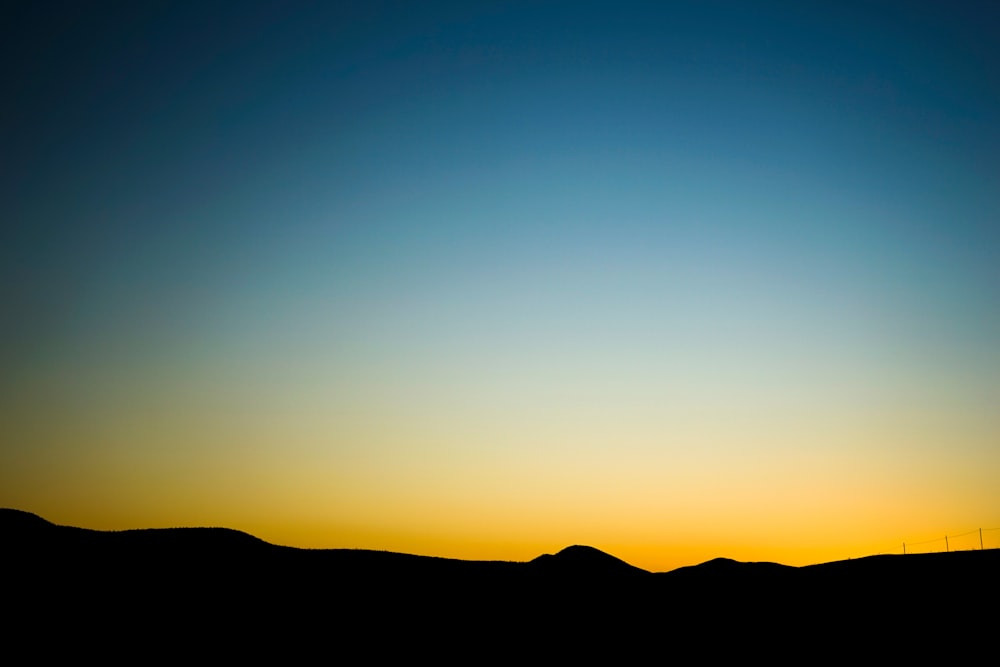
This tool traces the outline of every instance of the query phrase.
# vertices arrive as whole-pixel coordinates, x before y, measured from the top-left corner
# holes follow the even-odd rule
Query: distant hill
[[[529,565],[536,570],[558,576],[576,576],[581,577],[594,576],[609,577],[632,576],[644,574],[649,574],[648,571],[638,568],[593,547],[578,545],[567,547],[556,554],[544,554],[530,561]]]
[[[710,635],[712,651],[749,650],[794,637],[845,647],[865,643],[899,651],[924,638],[953,641],[973,635],[985,641],[999,619],[996,592],[1000,583],[1000,550],[897,556],[880,556],[801,567],[718,559],[664,573],[650,573],[592,547],[576,545],[526,562],[470,561],[358,549],[311,550],[273,545],[245,533],[222,528],[187,528],[99,531],[57,525],[22,510],[0,509],[0,554],[9,592],[5,603],[23,619],[44,618],[50,629],[128,632],[149,638],[170,627],[183,634],[215,627],[216,639],[240,643],[252,639],[299,636],[308,644],[333,636],[339,648],[358,646],[374,632],[409,636],[421,646],[434,637],[465,636],[490,645],[521,646],[530,641],[585,656],[588,642],[626,642],[628,646],[686,646]]]

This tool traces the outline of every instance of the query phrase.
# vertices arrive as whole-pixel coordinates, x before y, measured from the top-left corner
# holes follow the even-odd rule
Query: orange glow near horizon
[[[24,2],[2,22],[12,40],[0,120],[0,221],[0,503],[64,524],[106,529],[209,525],[231,527],[286,546],[379,549],[456,558],[525,560],[578,543],[658,572],[718,557],[799,565],[886,552],[1000,522],[1000,105],[996,24],[943,3],[881,3],[877,9],[760,2],[573,3],[409,3],[405,15],[366,2],[229,3],[116,3],[55,18],[41,3]]]
[[[688,398],[669,409],[654,409],[629,395],[558,395],[532,406],[528,396],[492,395],[487,403],[468,391],[451,396],[462,412],[449,411],[443,396],[417,392],[407,404],[373,394],[367,407],[356,398],[327,406],[307,393],[272,395],[242,387],[224,397],[191,383],[207,371],[193,368],[183,384],[158,383],[155,392],[124,382],[119,387],[65,383],[25,385],[3,414],[9,436],[31,446],[5,452],[0,504],[31,511],[57,523],[104,529],[207,525],[237,528],[277,544],[313,548],[370,548],[467,559],[524,560],[574,544],[592,545],[645,569],[662,571],[719,557],[797,565],[902,550],[900,545],[999,521],[986,508],[999,507],[992,473],[1000,467],[1000,453],[991,444],[995,417],[935,410],[852,407],[848,393],[837,397],[842,403],[810,404],[797,395],[798,411],[781,415],[748,393],[739,411]],[[309,383],[287,377],[262,386],[290,387]],[[938,441],[950,432],[961,445],[941,448]],[[91,380],[106,371],[81,369]],[[344,396],[334,384],[325,394]],[[60,418],[48,420],[43,404]]]
[[[20,436],[56,449],[64,442],[87,443],[88,455],[21,456],[18,476],[8,464],[3,504],[34,512],[57,523],[103,529],[209,525],[240,529],[273,543],[308,548],[366,548],[477,560],[526,560],[575,544],[589,544],[650,571],[664,571],[718,557],[801,565],[901,550],[902,541],[917,542],[991,521],[981,512],[992,500],[991,472],[1000,463],[981,434],[979,464],[971,467],[936,454],[928,437],[907,429],[887,430],[887,422],[856,425],[849,446],[834,446],[837,438],[830,433],[807,448],[796,445],[807,429],[802,425],[777,429],[771,420],[760,421],[756,433],[745,420],[713,428],[703,423],[699,438],[693,425],[647,434],[620,429],[621,440],[596,426],[606,415],[576,424],[566,420],[545,427],[529,414],[526,421],[476,432],[468,413],[451,432],[425,412],[419,422],[408,426],[403,419],[364,423],[335,420],[349,435],[370,442],[367,450],[331,447],[317,416],[247,415],[248,424],[262,425],[242,432],[229,423],[160,418],[153,410],[136,420],[91,412],[72,422],[66,410],[60,427],[26,422]],[[543,447],[527,436],[534,431],[551,442],[574,442],[574,448]],[[906,442],[914,456],[901,460],[885,442]],[[655,441],[685,441],[684,447],[667,451],[655,448]],[[942,475],[961,482],[956,486],[941,485]],[[141,449],[133,447],[139,437],[149,438]]]

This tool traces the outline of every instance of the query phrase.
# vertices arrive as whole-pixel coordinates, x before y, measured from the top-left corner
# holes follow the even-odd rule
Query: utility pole
[[[904,540],[903,545],[903,553],[905,556],[906,552],[906,545]]]
[[[981,527],[979,530],[979,531],[981,550],[985,550],[983,548],[982,529]]]
[[[946,546],[946,552],[949,552],[948,538],[946,534],[945,538]]]

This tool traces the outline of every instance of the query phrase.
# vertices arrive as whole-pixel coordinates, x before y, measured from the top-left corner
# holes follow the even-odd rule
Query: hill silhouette
[[[766,651],[788,638],[838,647],[876,646],[895,656],[922,636],[941,641],[989,635],[998,620],[995,592],[1000,581],[1000,550],[897,556],[879,556],[800,567],[719,559],[669,572],[651,573],[592,547],[577,545],[524,562],[472,561],[359,549],[303,549],[274,545],[239,531],[222,528],[180,528],[101,531],[57,525],[28,512],[0,508],[0,540],[5,578],[14,584],[6,602],[20,620],[44,618],[48,628],[62,632],[115,632],[149,642],[163,642],[167,631],[176,646],[201,637],[231,653],[241,647],[255,656],[247,640],[277,642],[289,652],[288,639],[296,637],[308,647],[333,637],[338,650],[373,650],[372,634],[407,642],[410,653],[468,658],[449,637],[506,652],[548,646],[553,656],[590,655],[588,647],[617,645],[617,651],[692,647],[711,637],[713,655]]]
[[[646,570],[636,567],[593,547],[578,545],[574,545],[565,548],[555,554],[543,554],[528,562],[532,567],[546,573],[558,576],[598,576],[603,577],[634,576],[638,574],[650,574]]]

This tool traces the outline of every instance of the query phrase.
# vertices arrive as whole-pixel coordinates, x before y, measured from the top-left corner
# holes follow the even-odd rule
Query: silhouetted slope
[[[50,529],[56,525],[32,513],[20,510],[9,508],[0,508],[0,528],[7,534],[17,534],[18,530],[26,533],[42,531]]]
[[[738,592],[742,595],[771,593],[788,588],[794,584],[798,575],[797,568],[766,562],[757,562],[745,563],[726,558],[717,558],[698,565],[679,568],[669,572],[656,574],[657,578],[667,585],[684,592],[714,590],[720,589]]]
[[[537,651],[540,645],[554,650],[550,657],[589,656],[593,646],[613,644],[618,656],[628,649],[659,650],[686,646],[719,657],[761,653],[775,659],[801,660],[804,654],[793,646],[824,645],[824,656],[840,647],[881,646],[892,656],[925,636],[939,642],[989,636],[999,619],[992,597],[1000,580],[1000,550],[865,558],[804,567],[719,559],[665,573],[650,573],[591,547],[575,546],[525,562],[468,561],[367,550],[308,550],[273,545],[241,532],[217,527],[106,531],[59,526],[24,511],[0,510],[0,555],[9,590],[5,602],[19,620],[44,619],[46,627],[58,632],[129,636],[150,646],[210,641],[217,646],[242,647],[252,656],[258,643],[275,640],[286,658],[290,646],[325,646],[332,641],[339,652],[383,650],[385,642],[417,654],[466,660],[477,654],[462,653],[457,638],[473,646]]]
[[[544,573],[553,575],[582,577],[589,576],[611,577],[650,574],[645,570],[631,565],[611,555],[589,546],[574,545],[566,548],[555,554],[544,554],[529,562],[532,568]]]

